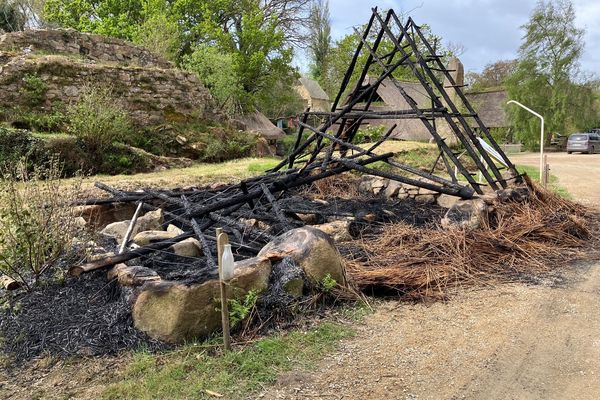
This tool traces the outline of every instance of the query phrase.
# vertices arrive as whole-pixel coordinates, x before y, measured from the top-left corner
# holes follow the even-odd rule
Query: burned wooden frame
[[[282,225],[282,232],[304,224],[290,216],[290,211],[278,206],[278,199],[287,191],[348,171],[358,171],[441,193],[467,199],[484,193],[485,187],[495,190],[506,188],[510,179],[519,182],[521,178],[514,166],[493,138],[442,61],[419,27],[410,17],[404,24],[392,9],[383,16],[374,8],[363,34],[357,33],[360,41],[329,112],[312,112],[307,109],[300,118],[298,135],[292,150],[277,166],[263,175],[245,180],[238,184],[207,190],[146,190],[138,192],[125,192],[100,184],[96,185],[113,196],[108,199],[92,199],[84,204],[104,204],[116,202],[142,202],[147,211],[163,207],[167,221],[178,223],[185,233],[177,237],[134,249],[81,266],[71,267],[71,273],[75,275],[107,267],[162,250],[190,237],[196,237],[202,244],[207,268],[215,269],[209,243],[217,239],[207,231],[217,223],[232,232],[232,246],[256,254],[261,245],[272,239],[273,235],[241,223],[242,219],[270,218]],[[431,169],[425,170],[410,166],[393,153],[377,154],[375,150],[392,137],[395,125],[380,139],[369,147],[362,147],[354,143],[355,136],[366,120],[418,118],[424,125],[439,149],[439,155]],[[410,108],[391,111],[372,111],[371,106],[378,88],[384,81],[392,83]],[[410,71],[431,100],[431,107],[421,108],[393,75],[400,68]],[[469,170],[439,131],[438,121],[443,121],[459,146],[466,152],[477,169]],[[501,158],[509,173],[508,179],[481,145],[479,132]],[[437,165],[442,160],[446,172],[443,176],[434,174]],[[320,117],[322,123],[316,127],[309,124],[309,116]],[[379,162],[387,164],[387,169],[373,168],[373,164]],[[479,183],[472,177],[479,172],[486,182]],[[358,72],[357,65],[362,55],[367,60]],[[461,183],[455,174],[454,167],[466,181]],[[358,76],[353,88],[348,90],[353,76]],[[372,80],[365,81],[370,72],[375,72]],[[456,96],[449,96],[448,88],[453,90]],[[444,87],[443,80],[450,83],[449,87]],[[302,138],[305,132],[309,133],[307,139]]]

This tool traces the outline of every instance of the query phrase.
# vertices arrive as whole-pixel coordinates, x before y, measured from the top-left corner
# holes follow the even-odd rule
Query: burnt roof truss
[[[374,8],[370,19],[362,33],[356,28],[356,35],[360,40],[333,104],[330,112],[312,112],[308,110],[300,117],[298,138],[290,154],[273,171],[297,167],[300,172],[311,171],[319,164],[321,171],[341,166],[443,193],[469,198],[476,194],[483,194],[486,186],[493,191],[506,188],[509,180],[521,181],[514,165],[494,139],[464,94],[462,85],[457,84],[450,70],[444,64],[444,57],[436,53],[435,45],[430,44],[422,29],[410,18],[403,22],[392,9],[383,14]],[[384,160],[389,166],[384,172],[355,164],[356,160],[375,156],[375,149],[391,137],[396,126],[392,126],[382,139],[368,149],[360,147],[353,143],[358,130],[370,121],[383,119],[397,120],[416,119],[421,121],[440,150],[434,165],[426,171],[412,167],[401,160],[401,153]],[[377,92],[385,80],[385,85],[393,85],[409,109],[378,111],[371,108]],[[411,80],[418,83],[423,94],[432,101],[426,109],[415,101],[396,77],[400,71],[411,76]],[[485,149],[487,143],[502,160],[495,160]],[[443,173],[435,175],[437,164],[443,165]],[[312,126],[309,121],[320,120],[319,126]],[[501,169],[507,169],[509,173],[503,175]],[[303,140],[303,136],[307,131],[310,135]],[[479,174],[482,181],[474,179]]]

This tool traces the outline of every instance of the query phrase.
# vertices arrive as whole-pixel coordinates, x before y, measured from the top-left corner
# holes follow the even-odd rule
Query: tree
[[[315,0],[311,6],[310,17],[308,48],[312,59],[310,67],[312,77],[323,84],[323,79],[320,79],[325,75],[327,68],[327,63],[329,59],[331,47],[331,25],[328,0]]]
[[[505,82],[510,98],[520,101],[545,116],[548,132],[568,133],[569,131],[590,128],[596,123],[598,113],[594,103],[594,82],[580,82],[579,61],[584,47],[583,36],[584,31],[575,26],[575,10],[570,0],[551,0],[538,2],[527,24],[522,27],[525,33],[519,52],[518,63],[514,72]],[[509,114],[516,129],[516,136],[529,148],[534,148],[539,141],[539,122],[525,111],[518,108],[509,108]]]
[[[241,97],[242,88],[235,67],[234,59],[231,53],[223,53],[216,47],[203,44],[197,46],[191,54],[184,56],[183,67],[196,73],[200,79],[210,91],[219,108],[229,114],[234,114],[240,111],[238,99]]]
[[[494,63],[486,65],[481,73],[469,72],[465,78],[471,90],[475,91],[493,88],[500,88],[504,86],[506,79],[514,73],[517,65],[517,60],[501,60]]]

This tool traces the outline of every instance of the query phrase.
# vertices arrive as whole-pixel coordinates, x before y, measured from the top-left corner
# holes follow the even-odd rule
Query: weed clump
[[[77,102],[67,107],[67,131],[82,140],[88,147],[90,152],[106,150],[115,143],[123,140],[132,130],[132,126],[127,114],[119,105],[115,100],[110,89],[92,86],[88,86],[83,89]]]
[[[80,181],[67,187],[61,184],[61,166],[56,160],[51,159],[47,164],[34,167],[32,171],[28,171],[26,163],[22,161],[1,169],[0,192],[0,272],[19,282],[29,289],[37,284],[41,276],[51,270],[76,235],[79,228],[76,215],[68,204],[80,191]]]

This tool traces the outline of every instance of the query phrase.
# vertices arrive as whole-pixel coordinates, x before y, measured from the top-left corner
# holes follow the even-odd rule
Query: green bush
[[[39,132],[61,132],[66,124],[66,116],[61,110],[54,110],[50,112],[17,112],[13,118],[13,124],[17,123],[31,130]]]
[[[116,142],[120,141],[131,132],[132,126],[127,114],[120,106],[108,88],[103,88],[92,86],[87,86],[82,92],[78,101],[67,108],[67,128],[68,132],[81,139],[89,149],[92,154],[106,149]]]
[[[33,136],[30,132],[24,130],[0,127],[0,165],[15,163],[22,158],[29,160],[33,163],[42,160],[46,157],[42,140]]]
[[[48,90],[46,83],[36,74],[27,74],[23,79],[24,84],[21,89],[21,92],[30,106],[36,106],[41,104],[45,99],[46,94]]]
[[[369,126],[358,130],[354,138],[353,142],[357,144],[375,142],[382,138],[385,133],[386,129],[384,126]]]
[[[198,154],[198,159],[205,162],[221,162],[233,159],[251,156],[255,151],[257,139],[255,135],[249,134],[245,132],[228,132],[221,129],[214,129],[212,132],[201,135],[196,145]]]
[[[30,288],[38,282],[40,277],[54,267],[56,262],[63,253],[77,231],[76,216],[69,205],[70,201],[77,197],[80,190],[80,181],[68,187],[60,182],[62,168],[54,158],[47,163],[36,166],[33,172],[29,172],[26,163],[22,161],[10,165],[6,165],[1,169],[2,177],[0,181],[0,271]]]

